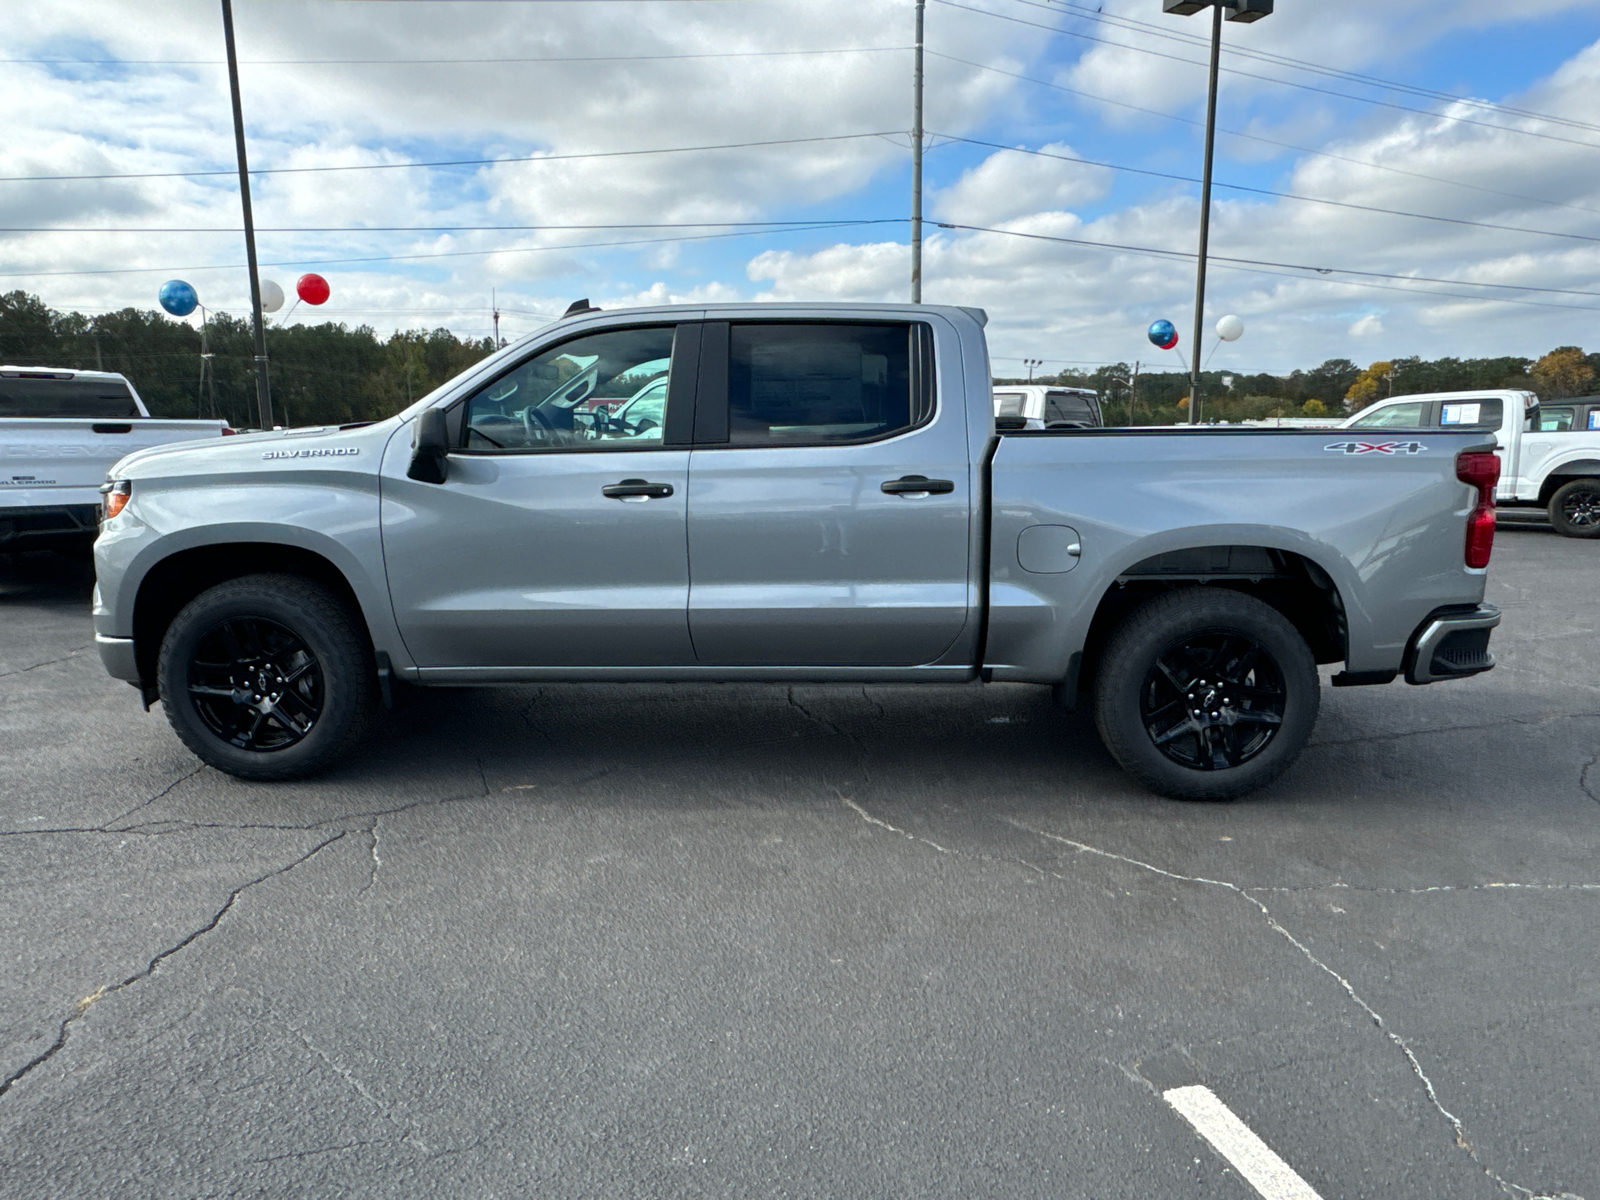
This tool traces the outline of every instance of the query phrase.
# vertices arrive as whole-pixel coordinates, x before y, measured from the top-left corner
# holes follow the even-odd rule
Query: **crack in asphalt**
[[[0,1097],[4,1097],[13,1086],[60,1051],[67,1043],[71,1026],[88,1012],[94,1004],[153,975],[161,964],[216,928],[244,892],[258,884],[288,873],[308,861],[322,850],[345,837],[348,831],[341,831],[286,865],[265,873],[233,889],[223,904],[209,920],[173,945],[155,955],[143,969],[113,984],[103,985],[77,1003],[75,1010],[62,1020],[55,1043],[0,1082]]]
[[[1600,793],[1597,793],[1595,785],[1590,783],[1590,775],[1600,763],[1600,754],[1598,754],[1582,767],[1579,774],[1579,787],[1588,797],[1600,804]]]
[[[205,764],[202,763],[187,773],[180,776],[140,803],[113,818],[107,823],[108,827],[124,820],[135,812],[147,807],[164,797],[181,784],[205,771]]]
[[[1366,735],[1349,738],[1308,741],[1305,749],[1395,740],[1406,738],[1457,732],[1481,732],[1510,727],[1530,727],[1571,720],[1600,720],[1600,712],[1581,712],[1577,713],[1558,713],[1540,717],[1514,718],[1483,724],[1457,725]]]
[[[370,854],[372,862],[372,866],[368,883],[358,890],[358,895],[362,895],[371,890],[376,884],[382,861],[378,853],[378,826],[380,818],[374,817],[372,823],[366,830],[370,840]]]
[[[71,648],[67,654],[57,658],[36,663],[26,667],[0,672],[0,678],[23,674],[48,666],[68,661],[74,658],[80,653],[90,648],[92,643],[81,646]]]
[[[1583,1200],[1571,1194],[1537,1192],[1504,1178],[1483,1161],[1473,1143],[1467,1137],[1463,1121],[1444,1106],[1434,1085],[1408,1041],[1388,1026],[1381,1015],[1356,991],[1353,983],[1315,956],[1307,945],[1294,936],[1252,892],[1277,889],[1253,889],[1220,879],[1186,875],[1122,854],[1106,850],[1044,830],[1037,829],[1007,817],[997,817],[1014,828],[1038,838],[1071,846],[1079,855],[1087,854],[1119,863],[1172,880],[1225,889],[1249,903],[1265,921],[1269,928],[1289,942],[1303,957],[1338,983],[1349,999],[1361,1009],[1391,1044],[1401,1052],[1435,1110],[1452,1126],[1456,1144],[1484,1174],[1506,1193],[1528,1200]],[[940,853],[988,861],[1004,861],[1066,882],[1068,877],[1016,858],[973,854],[948,847],[871,815],[858,802],[839,794],[843,804],[868,824],[930,847]]]
[[[294,1151],[276,1155],[249,1159],[247,1162],[253,1165],[270,1163],[290,1159],[298,1160],[325,1154],[373,1145],[380,1144],[377,1140],[365,1140],[308,1150]]]
[[[338,1064],[331,1056],[316,1045],[302,1028],[294,1030],[309,1050],[321,1060],[327,1068],[340,1077],[359,1095],[387,1122],[401,1131],[400,1142],[414,1145],[430,1156],[434,1151],[417,1135],[419,1131],[415,1124],[403,1122],[395,1116],[393,1105],[386,1105],[371,1094],[352,1071]]]

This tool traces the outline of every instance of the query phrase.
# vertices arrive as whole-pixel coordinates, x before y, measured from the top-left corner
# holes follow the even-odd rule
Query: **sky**
[[[262,274],[291,292],[297,275],[315,269],[331,282],[332,299],[286,319],[489,335],[493,295],[507,339],[530,333],[582,296],[601,306],[750,300],[908,300],[913,0],[235,0],[241,83]],[[1289,371],[1336,358],[1538,355],[1560,344],[1600,349],[1600,91],[1600,0],[1279,0],[1270,18],[1224,25],[1204,360],[1213,369]],[[1050,371],[1122,361],[1176,369],[1144,336],[1151,320],[1169,318],[1191,342],[1209,18],[1164,15],[1156,0],[927,0],[924,301],[985,307],[996,374],[1021,375],[1030,357]],[[58,309],[152,308],[164,279],[188,279],[209,309],[246,314],[249,297],[219,3],[205,0],[17,0],[0,8],[0,290],[27,289]],[[1244,319],[1245,337],[1221,345],[1209,330],[1225,312]]]

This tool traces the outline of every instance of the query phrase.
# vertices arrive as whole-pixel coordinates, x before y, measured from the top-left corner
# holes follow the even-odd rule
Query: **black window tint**
[[[730,445],[811,444],[863,440],[907,429],[931,415],[931,340],[923,327],[904,324],[734,324],[730,338],[728,397]]]
[[[138,408],[128,387],[121,382],[73,379],[27,378],[0,376],[0,416],[11,417],[110,418],[124,419],[139,416]]]
[[[1090,425],[1095,424],[1095,415],[1092,403],[1092,398],[1079,393],[1060,391],[1047,392],[1044,419],[1047,426],[1056,422],[1074,422]]]
[[[674,326],[608,330],[567,341],[526,360],[478,390],[465,401],[465,448],[484,451],[653,449],[662,445],[674,332]]]

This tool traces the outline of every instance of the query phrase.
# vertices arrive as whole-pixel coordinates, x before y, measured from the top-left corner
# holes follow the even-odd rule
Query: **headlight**
[[[102,506],[103,518],[107,520],[114,518],[123,510],[131,496],[131,481],[126,480],[108,481],[98,489],[103,497]]]

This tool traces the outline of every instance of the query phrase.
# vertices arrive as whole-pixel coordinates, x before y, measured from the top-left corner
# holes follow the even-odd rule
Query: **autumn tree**
[[[1596,374],[1580,347],[1557,347],[1536,361],[1530,372],[1542,395],[1547,398],[1561,398],[1585,394]]]
[[[1362,408],[1391,393],[1394,365],[1391,361],[1381,360],[1371,364],[1346,391],[1344,398],[1348,407],[1355,409]],[[1387,384],[1391,391],[1384,391]]]

